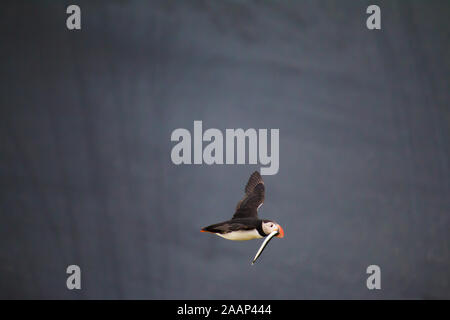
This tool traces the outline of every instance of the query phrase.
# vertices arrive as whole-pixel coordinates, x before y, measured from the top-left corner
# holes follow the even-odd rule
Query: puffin
[[[213,233],[228,240],[241,241],[256,239],[260,239],[269,236],[264,243],[253,262],[254,262],[270,239],[274,236],[280,238],[284,238],[284,230],[279,224],[271,220],[258,218],[258,210],[264,202],[265,194],[265,188],[263,180],[259,172],[255,171],[251,175],[245,187],[245,194],[242,200],[238,202],[234,214],[230,220],[210,225],[201,229],[201,232],[206,232]]]

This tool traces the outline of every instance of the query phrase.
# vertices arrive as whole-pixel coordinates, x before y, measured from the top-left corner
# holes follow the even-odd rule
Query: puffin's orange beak
[[[284,236],[284,232],[283,228],[279,225],[278,226],[278,230],[279,234],[275,236],[279,238],[283,238]]]

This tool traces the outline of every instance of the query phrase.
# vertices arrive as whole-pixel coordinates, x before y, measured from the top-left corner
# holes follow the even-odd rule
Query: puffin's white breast
[[[256,239],[263,238],[258,232],[256,229],[252,229],[254,230],[243,230],[233,231],[228,233],[222,234],[216,233],[217,235],[229,240],[240,241]]]

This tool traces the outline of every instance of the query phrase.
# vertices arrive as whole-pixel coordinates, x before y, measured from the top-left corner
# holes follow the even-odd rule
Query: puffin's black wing
[[[251,217],[256,218],[258,209],[262,204],[264,200],[265,194],[265,190],[264,183],[261,176],[256,170],[250,177],[248,182],[245,188],[245,195],[243,199],[237,204],[236,210],[232,218],[232,219],[243,218],[247,218]]]

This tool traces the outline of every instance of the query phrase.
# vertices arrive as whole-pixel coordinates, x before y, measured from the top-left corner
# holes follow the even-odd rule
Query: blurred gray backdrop
[[[18,1],[2,2],[0,13],[1,56],[0,169],[0,298],[117,299],[307,299],[450,298],[450,146],[449,73],[450,69],[449,24],[450,5],[448,1],[376,1],[382,12],[382,31],[371,31],[366,28],[366,9],[373,1]],[[201,227],[230,218],[250,173],[260,165],[174,165],[171,161],[171,132],[178,127],[193,130],[193,120],[203,120],[203,128],[280,128],[280,169],[277,175],[265,176],[266,200],[260,211],[261,217],[274,219],[284,227],[286,238],[273,240],[254,267],[249,264],[262,241],[233,242],[199,232]],[[66,6],[76,3],[82,10],[82,31],[69,31],[66,27]],[[82,291],[66,289],[66,267],[72,263],[82,267]],[[368,291],[366,268],[373,263],[382,267],[381,290]]]

